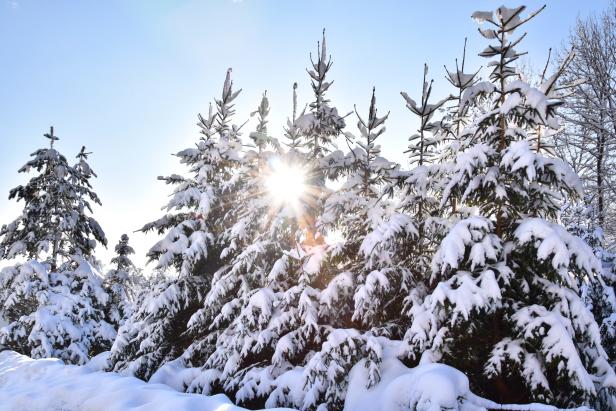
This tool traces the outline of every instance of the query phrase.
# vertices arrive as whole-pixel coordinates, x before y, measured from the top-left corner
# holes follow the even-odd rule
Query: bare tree
[[[564,73],[565,81],[578,82],[561,113],[564,120],[564,131],[557,136],[555,147],[559,155],[567,160],[583,179],[588,201],[596,210],[599,225],[603,228],[607,247],[612,249],[616,248],[616,1],[612,1],[608,9],[597,15],[578,20],[569,37],[566,50],[575,49],[575,57]]]

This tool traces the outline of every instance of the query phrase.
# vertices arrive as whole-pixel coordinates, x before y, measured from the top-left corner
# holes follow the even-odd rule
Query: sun
[[[287,164],[279,160],[270,162],[270,171],[265,178],[265,186],[267,191],[274,202],[280,205],[288,205],[295,208],[299,207],[302,199],[305,195],[307,190],[306,179],[306,173],[302,168]]]

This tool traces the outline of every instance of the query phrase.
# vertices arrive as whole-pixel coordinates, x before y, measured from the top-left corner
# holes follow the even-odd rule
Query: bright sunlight
[[[276,203],[297,206],[306,192],[306,175],[303,169],[286,164],[278,160],[271,162],[271,173],[266,176],[265,183],[267,190],[270,194]]]

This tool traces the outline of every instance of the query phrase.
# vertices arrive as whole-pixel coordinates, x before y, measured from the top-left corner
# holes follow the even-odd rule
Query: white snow
[[[177,392],[167,385],[155,383],[146,383],[136,378],[96,371],[97,367],[65,365],[58,359],[50,359],[34,360],[11,351],[0,352],[0,411],[93,411],[97,410],[114,411],[144,410],[151,411],[240,411],[245,409],[233,405],[227,397],[221,394],[210,396]]]
[[[180,380],[187,369],[159,373],[148,383],[133,377],[98,371],[106,365],[108,352],[95,357],[86,366],[64,365],[59,359],[45,359],[35,360],[11,351],[0,352],[0,411],[170,411],[242,411],[246,409],[234,405],[224,394],[210,396],[179,392],[172,388],[182,389]],[[344,411],[404,411],[417,410],[434,411],[444,409],[471,411],[484,411],[488,409],[539,411],[559,411],[556,407],[541,404],[501,405],[477,396],[470,391],[468,378],[461,372],[444,364],[426,364],[409,369],[396,358],[400,342],[392,341],[379,337],[378,344],[383,346],[383,359],[380,382],[369,388],[370,371],[364,358],[352,368],[349,374],[349,384]],[[302,372],[296,369],[279,376],[288,380],[286,386],[296,386],[295,392],[302,392]],[[270,408],[279,411],[293,411],[288,408]],[[580,407],[576,411],[590,411],[589,407]]]
[[[395,353],[399,349],[398,342],[389,341],[379,338],[379,342],[384,342],[384,357],[380,382],[371,388],[367,388],[369,370],[366,366],[366,359],[362,360],[353,367],[349,375],[349,384],[344,411],[403,411],[410,410],[433,411],[449,410],[480,411],[495,409],[507,410],[542,411],[558,411],[556,407],[537,403],[520,405],[516,404],[503,405],[477,396],[470,391],[468,378],[460,371],[444,364],[430,363],[411,368],[406,367],[401,361],[396,358]],[[586,406],[574,409],[580,411],[591,411]]]

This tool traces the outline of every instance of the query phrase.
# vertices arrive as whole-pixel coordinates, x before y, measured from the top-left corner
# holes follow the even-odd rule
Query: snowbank
[[[0,411],[184,411],[240,411],[245,409],[233,405],[227,397],[222,394],[211,396],[178,392],[166,384],[142,381],[136,378],[97,370],[106,363],[106,354],[98,355],[87,366],[64,365],[59,359],[47,359],[35,360],[11,351],[0,352]],[[362,361],[351,370],[345,411],[403,411],[414,410],[429,411],[452,410],[475,411],[493,410],[556,411],[555,407],[539,404],[517,405],[501,405],[479,397],[470,392],[468,378],[461,372],[444,364],[425,364],[412,369],[407,367],[391,355],[387,355],[383,363],[381,381],[371,389],[366,389],[368,372]],[[170,367],[159,378],[167,383],[177,381],[180,374],[174,374]],[[393,345],[384,349],[392,352]],[[579,407],[579,411],[588,409]]]
[[[470,391],[468,378],[460,371],[444,364],[434,363],[426,363],[413,368],[406,367],[395,355],[400,351],[400,342],[379,338],[383,348],[383,358],[381,378],[380,382],[370,389],[366,389],[369,376],[364,359],[355,365],[350,372],[348,389],[344,411],[406,411],[410,410],[425,411],[457,410],[466,411],[506,410],[513,411],[558,411],[556,407],[542,404],[504,405],[479,397]],[[587,407],[576,408],[575,411],[590,411]]]
[[[344,411],[435,411],[448,410],[471,411],[504,410],[511,411],[560,411],[556,407],[537,403],[529,404],[499,404],[475,395],[470,391],[468,378],[460,371],[452,367],[439,363],[426,364],[410,369],[397,359],[391,357],[383,361],[383,372],[380,383],[371,389],[365,389],[368,378],[368,371],[363,360],[351,370],[349,386]],[[579,407],[568,411],[593,411],[586,407]]]
[[[0,352],[0,411],[133,411],[239,411],[244,409],[233,405],[225,395],[208,396],[180,393],[163,384],[146,383],[138,379],[92,370],[96,367],[65,365],[58,359],[34,360],[11,351]]]

